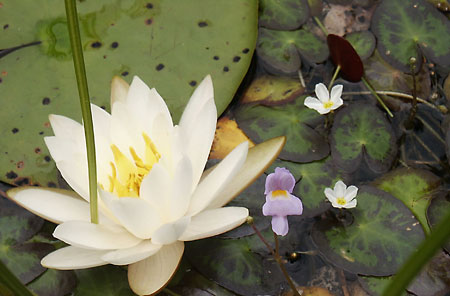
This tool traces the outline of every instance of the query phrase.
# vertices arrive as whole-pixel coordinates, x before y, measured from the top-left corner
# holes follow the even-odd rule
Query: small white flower
[[[331,93],[331,97],[326,87],[323,83],[318,83],[320,84],[316,84],[315,91],[317,98],[313,97],[307,97],[304,102],[304,105],[309,108],[314,109],[321,114],[326,114],[333,110],[337,109],[343,104],[343,100],[341,98],[342,91],[343,89],[343,85],[336,85],[332,88]]]
[[[325,188],[324,192],[327,198],[331,203],[333,207],[338,208],[352,208],[356,207],[357,203],[356,197],[358,189],[356,186],[351,186],[347,187],[340,179],[335,185],[333,190],[330,188]]]

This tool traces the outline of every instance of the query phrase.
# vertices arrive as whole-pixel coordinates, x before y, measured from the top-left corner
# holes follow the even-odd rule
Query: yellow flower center
[[[323,107],[327,109],[331,108],[334,104],[332,101],[328,101],[324,103],[323,102]]]
[[[336,199],[337,204],[338,204],[343,206],[347,204],[347,202],[344,197],[340,197]]]
[[[272,192],[272,199],[283,198],[288,198],[288,195],[286,190],[275,190],[273,191]]]
[[[111,149],[113,154],[115,163],[111,162],[110,164],[112,168],[112,174],[109,178],[110,184],[108,190],[116,195],[120,197],[139,197],[140,186],[143,179],[150,171],[155,163],[159,162],[160,155],[151,139],[143,132],[143,136],[145,143],[145,151],[144,160],[138,156],[133,147],[128,148],[133,159],[131,160],[121,152],[115,144],[111,145]]]

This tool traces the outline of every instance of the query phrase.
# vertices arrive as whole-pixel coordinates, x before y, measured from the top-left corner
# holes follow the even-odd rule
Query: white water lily
[[[317,111],[321,114],[326,114],[333,110],[339,108],[343,103],[341,96],[342,95],[343,85],[335,85],[331,90],[331,97],[326,87],[323,83],[318,83],[315,87],[315,91],[317,98],[308,96],[304,101],[304,105],[311,109],[315,109]]]
[[[338,208],[352,208],[356,207],[357,203],[356,197],[358,189],[357,187],[352,185],[348,187],[340,180],[336,182],[333,190],[330,188],[325,188],[324,193],[329,201],[330,201],[333,207]]]
[[[99,224],[90,224],[87,161],[83,125],[63,116],[51,115],[50,120],[55,136],[44,139],[61,174],[75,192],[48,188],[25,187],[8,190],[8,195],[11,199],[39,216],[58,224],[53,235],[70,245],[55,251],[41,260],[44,267],[59,269],[80,269],[108,264],[128,265],[128,277],[130,286],[135,293],[141,295],[154,294],[163,288],[175,272],[184,250],[184,242],[208,237],[225,232],[243,223],[248,215],[248,209],[240,207],[222,207],[254,180],[277,157],[285,141],[284,137],[274,139],[253,147],[248,153],[248,142],[241,143],[216,166],[203,173],[215,133],[217,117],[211,78],[207,76],[194,92],[184,111],[178,125],[173,125],[169,110],[160,95],[135,76],[130,86],[118,78],[113,79],[111,99],[112,115],[92,104],[97,161],[99,192]]]

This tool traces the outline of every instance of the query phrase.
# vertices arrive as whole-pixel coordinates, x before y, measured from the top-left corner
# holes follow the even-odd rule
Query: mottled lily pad
[[[327,202],[324,193],[325,188],[330,187],[334,187],[335,182],[341,179],[342,181],[342,176],[338,173],[330,157],[319,161],[301,164],[292,162],[276,160],[267,172],[273,172],[275,167],[285,167],[293,174],[297,182],[294,191],[294,195],[298,196],[302,201],[304,209],[303,212],[302,217],[313,217],[325,211],[330,207],[330,203]]]
[[[268,75],[264,75],[254,79],[250,85],[246,90],[240,102],[243,103],[256,103],[267,106],[284,104],[293,100],[300,95],[304,93],[304,88],[298,79],[282,76],[280,77]]]
[[[107,265],[100,267],[85,269],[75,271],[79,282],[74,293],[75,296],[95,296],[99,295],[122,296],[133,296],[135,295],[129,287],[126,270],[125,270],[118,266]]]
[[[381,2],[375,11],[373,15],[371,28],[377,38],[377,47],[381,55],[391,64],[397,68],[405,72],[410,72],[409,60],[412,57],[416,58],[416,69],[419,70],[422,63],[422,54],[431,61],[443,67],[450,67],[450,22],[444,15],[439,12],[430,4],[423,0],[406,1],[402,0],[390,0]]]
[[[375,36],[369,31],[359,31],[357,32],[353,32],[345,36],[345,39],[350,42],[353,47],[356,51],[359,56],[363,61],[372,55],[373,52],[375,48],[376,43]]]
[[[28,285],[27,287],[32,291],[38,295],[53,296],[62,296],[70,294],[75,288],[77,283],[76,277],[74,271],[64,271],[51,269],[47,269],[40,277]]]
[[[259,3],[259,8],[260,12],[259,17],[259,25],[270,29],[279,30],[291,30],[299,28],[308,18],[309,14],[309,9],[307,0],[261,0]]]
[[[394,274],[424,238],[424,233],[418,222],[403,203],[384,191],[368,186],[360,186],[357,197],[358,204],[356,208],[349,210],[353,218],[352,222],[345,225],[334,217],[330,216],[319,221],[314,225],[312,235],[314,241],[322,255],[335,265],[350,272],[364,275],[385,276]]]
[[[356,170],[364,159],[371,170],[375,172],[386,172],[391,166],[397,152],[396,139],[391,126],[385,117],[385,115],[374,106],[360,103],[355,103],[337,112],[330,136],[330,143],[332,158],[336,165],[348,172],[352,172]]]
[[[302,61],[306,61],[310,63],[320,63],[327,59],[329,54],[328,49],[325,43],[315,35],[309,31],[303,28],[295,31],[278,31],[260,28],[257,47],[257,53],[267,70],[274,73],[291,74],[296,73],[299,69]]]
[[[285,105],[268,107],[259,105],[242,105],[236,110],[234,114],[239,126],[250,138],[256,142],[262,142],[271,138],[284,135],[287,141],[283,150],[280,154],[279,158],[298,162],[308,162],[321,159],[327,156],[329,152],[329,148],[325,138],[311,128],[323,123],[323,117],[315,111],[307,108],[304,105],[305,96],[301,96],[294,101]]]
[[[393,277],[392,276],[388,277],[382,277],[362,276],[358,276],[358,280],[361,285],[365,291],[371,295],[375,296],[382,295],[382,294],[384,290],[388,285]],[[405,290],[400,296],[406,296],[408,295]]]
[[[29,212],[24,209],[17,206],[8,200],[0,196],[0,260],[20,279],[22,283],[28,283],[44,272],[45,268],[41,266],[40,259],[54,249],[52,245],[42,243],[25,242],[29,239],[42,227],[43,223],[42,219]]]
[[[188,243],[186,247],[186,254],[191,264],[207,277],[217,282],[222,286],[241,295],[275,295],[279,290],[281,284],[284,280],[279,269],[274,260],[269,260],[252,251],[253,248],[263,248],[262,244],[254,234],[253,236],[236,239],[224,239],[214,238],[196,241]]]
[[[438,197],[432,199],[426,213],[429,224],[432,229],[439,223],[450,210],[450,203],[449,196],[442,195],[440,196],[436,196]],[[450,252],[450,241],[448,241],[444,247],[447,252]]]
[[[414,214],[421,224],[425,232],[429,234],[430,230],[426,218],[426,210],[429,204],[435,190],[440,183],[440,178],[429,171],[418,169],[401,168],[390,172],[377,179],[375,182],[375,186],[391,194],[403,202]]]
[[[87,75],[92,102],[109,110],[110,82],[114,75],[120,75],[129,82],[136,74],[152,87],[156,88],[166,101],[176,122],[194,89],[207,74],[212,74],[215,92],[215,100],[219,115],[232,99],[250,64],[257,37],[257,0],[236,0],[213,2],[206,0],[164,0],[156,1],[134,0],[103,1],[78,1],[78,7]],[[2,141],[0,145],[0,180],[19,185],[31,183],[54,187],[57,183],[56,169],[44,144],[43,137],[53,135],[47,118],[50,113],[65,115],[79,121],[81,116],[65,16],[64,2],[53,0],[40,1],[3,1],[0,17],[3,28],[0,32],[0,48],[7,51],[2,51],[0,91],[2,95],[3,108],[9,110],[3,114]]]

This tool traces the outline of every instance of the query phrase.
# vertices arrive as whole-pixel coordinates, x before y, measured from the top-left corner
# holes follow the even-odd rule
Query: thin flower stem
[[[33,296],[34,294],[28,290],[26,286],[20,282],[20,280],[8,269],[4,263],[0,260],[0,284],[1,284],[7,287],[8,291],[12,292],[12,295],[29,296]]]
[[[340,65],[337,65],[337,67],[330,82],[328,88],[328,90],[329,92],[337,76],[340,71],[341,67]]]
[[[320,20],[317,16],[314,16],[314,20],[315,20],[319,27],[325,35],[326,37],[329,34],[327,30],[324,26]]]
[[[284,264],[283,264],[281,256],[279,254],[279,245],[278,236],[274,231],[273,233],[275,241],[275,258],[286,279],[287,280],[289,285],[293,291],[294,295],[299,296],[301,296],[292,280],[290,276],[285,268]]]
[[[90,214],[92,223],[98,224],[97,186],[96,160],[94,135],[88,88],[82,48],[78,20],[78,15],[75,0],[65,0],[65,4],[68,27],[71,46],[78,89],[79,94],[86,141],[87,158],[88,164],[90,203]]]
[[[374,91],[378,94],[404,98],[409,99],[413,99],[413,96],[403,93],[391,91]],[[425,100],[420,98],[421,97],[416,97],[417,101],[426,105],[438,111],[441,111],[436,106]],[[356,92],[343,92],[342,95],[357,95],[372,94],[372,92],[370,91],[358,91]]]
[[[265,245],[270,252],[275,258],[276,255],[274,254],[276,254],[272,247],[271,247],[265,239],[260,232],[253,223],[249,223],[257,235],[260,239]]]
[[[420,245],[413,254],[410,255],[408,259],[395,276],[391,279],[389,284],[383,292],[382,296],[390,296],[401,295],[409,284],[421,270],[426,263],[437,253],[441,246],[445,244],[450,237],[450,219],[450,211],[447,211],[447,213],[431,234]]]
[[[369,90],[377,99],[381,105],[386,111],[390,117],[393,117],[393,115],[391,111],[389,109],[385,104],[381,98],[379,97],[377,93],[363,76],[362,78],[361,78],[363,82]]]

